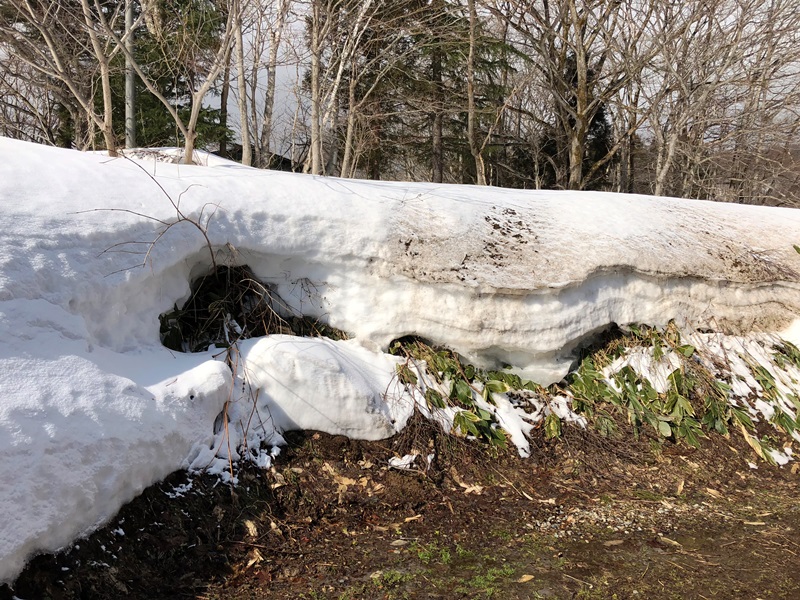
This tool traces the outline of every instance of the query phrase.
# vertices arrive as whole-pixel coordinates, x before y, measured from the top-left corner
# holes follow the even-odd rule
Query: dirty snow
[[[403,426],[420,395],[397,387],[394,358],[384,353],[392,339],[415,334],[453,349],[478,366],[512,365],[516,372],[545,385],[562,379],[573,362],[573,350],[612,323],[690,324],[733,331],[760,365],[761,357],[747,333],[789,329],[800,312],[800,258],[791,247],[800,238],[800,211],[615,194],[502,190],[461,186],[352,181],[255,170],[210,158],[207,166],[166,165],[149,155],[116,159],[0,139],[0,481],[0,512],[0,581],[12,581],[32,554],[60,549],[109,520],[124,503],[177,468],[194,468],[226,473],[230,459],[246,457],[265,467],[271,464],[287,427],[314,428],[366,438],[388,437]],[[188,356],[169,351],[160,344],[158,315],[187,300],[192,279],[209,271],[211,264],[247,265],[298,313],[321,318],[352,335],[350,342],[269,338],[240,343],[233,373],[219,348]],[[580,422],[564,396],[549,400],[497,395],[487,405],[524,455],[530,427],[549,412]],[[738,364],[737,402],[759,384]],[[451,428],[456,409],[426,409],[420,409]],[[773,410],[792,409],[781,386],[782,399],[772,403]],[[789,390],[793,375],[774,373]],[[749,407],[766,418],[764,405]]]

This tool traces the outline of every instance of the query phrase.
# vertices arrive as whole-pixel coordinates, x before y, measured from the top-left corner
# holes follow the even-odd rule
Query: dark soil
[[[0,587],[0,599],[188,598],[207,599],[319,598],[500,598],[669,599],[800,598],[800,512],[797,468],[747,465],[755,456],[739,437],[714,437],[697,450],[628,435],[612,440],[568,427],[560,441],[539,441],[531,459],[519,459],[512,450],[499,451],[446,436],[418,418],[401,436],[382,442],[360,442],[313,432],[289,435],[289,443],[269,472],[243,468],[234,490],[211,478],[177,473],[147,490],[102,529],[60,554],[35,557],[12,588]],[[421,457],[412,471],[388,469],[388,458],[413,451],[423,456],[435,454],[429,467]],[[189,482],[192,488],[175,498],[176,487]]]

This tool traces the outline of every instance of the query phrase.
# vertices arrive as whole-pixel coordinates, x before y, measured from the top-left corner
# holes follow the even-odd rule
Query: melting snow
[[[178,468],[206,469],[228,475],[229,460],[247,459],[269,467],[287,427],[315,428],[370,439],[388,436],[402,428],[415,406],[450,430],[457,409],[428,409],[419,390],[405,391],[396,379],[396,359],[384,353],[392,339],[416,334],[453,349],[480,368],[511,364],[516,372],[545,385],[562,380],[573,362],[573,350],[610,323],[685,324],[731,327],[744,335],[733,338],[703,338],[711,355],[732,357],[731,401],[743,403],[766,418],[769,410],[794,411],[789,396],[800,374],[769,363],[768,349],[744,334],[784,329],[800,312],[800,257],[791,249],[800,228],[800,211],[627,195],[507,190],[461,186],[351,181],[255,170],[211,159],[206,167],[157,163],[151,158],[115,159],[0,139],[0,454],[0,495],[0,582],[13,580],[33,553],[57,550],[108,521],[125,502]],[[209,271],[212,263],[247,265],[297,312],[321,318],[354,336],[348,343],[273,336],[240,344],[232,372],[217,349],[191,355],[169,352],[159,341],[159,315],[188,299],[192,279]],[[526,437],[533,425],[550,413],[583,424],[570,408],[570,398],[496,394],[480,405],[494,414],[523,455],[530,452]],[[778,396],[768,407],[750,400],[766,401],[747,361],[761,365],[776,379]],[[628,362],[661,385],[669,364],[641,355]],[[193,222],[176,220],[179,212],[204,229],[211,247]],[[800,324],[788,333],[800,338]],[[785,449],[775,460],[790,459]]]

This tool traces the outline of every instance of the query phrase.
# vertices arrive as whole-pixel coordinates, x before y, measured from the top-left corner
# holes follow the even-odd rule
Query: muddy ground
[[[800,511],[797,468],[747,464],[757,460],[740,436],[707,438],[699,450],[621,431],[614,440],[568,427],[558,441],[537,440],[532,458],[520,459],[513,450],[498,450],[446,436],[418,418],[401,436],[382,442],[360,442],[313,432],[293,434],[271,471],[248,468],[238,472],[239,484],[234,490],[214,478],[177,473],[147,490],[105,527],[61,554],[36,557],[12,588],[0,586],[0,600],[133,598],[223,599],[304,598],[309,599],[478,598],[523,599],[549,598],[620,599],[800,598]],[[388,468],[388,459],[412,451],[433,459],[420,458],[410,471]]]

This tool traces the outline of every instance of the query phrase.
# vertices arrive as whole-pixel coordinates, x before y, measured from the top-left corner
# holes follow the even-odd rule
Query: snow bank
[[[479,367],[510,363],[522,374],[543,384],[562,379],[572,361],[571,350],[611,323],[641,322],[663,326],[670,319],[737,331],[785,329],[800,312],[800,258],[791,247],[800,237],[800,211],[599,193],[533,192],[454,186],[351,181],[254,170],[223,161],[197,166],[157,163],[149,158],[115,159],[0,139],[0,453],[0,503],[6,524],[0,531],[0,580],[13,580],[30,553],[55,550],[105,521],[142,488],[181,466],[212,466],[227,454],[227,440],[238,457],[240,441],[265,466],[271,455],[255,445],[278,443],[284,427],[311,427],[368,438],[390,435],[405,423],[411,404],[401,391],[391,391],[396,361],[381,353],[394,338],[414,334],[453,348]],[[160,345],[158,315],[187,300],[192,279],[207,272],[212,263],[247,265],[297,312],[322,318],[353,336],[353,342],[265,340],[248,342],[239,349],[245,361],[233,376],[216,350],[192,356],[175,355]]]

